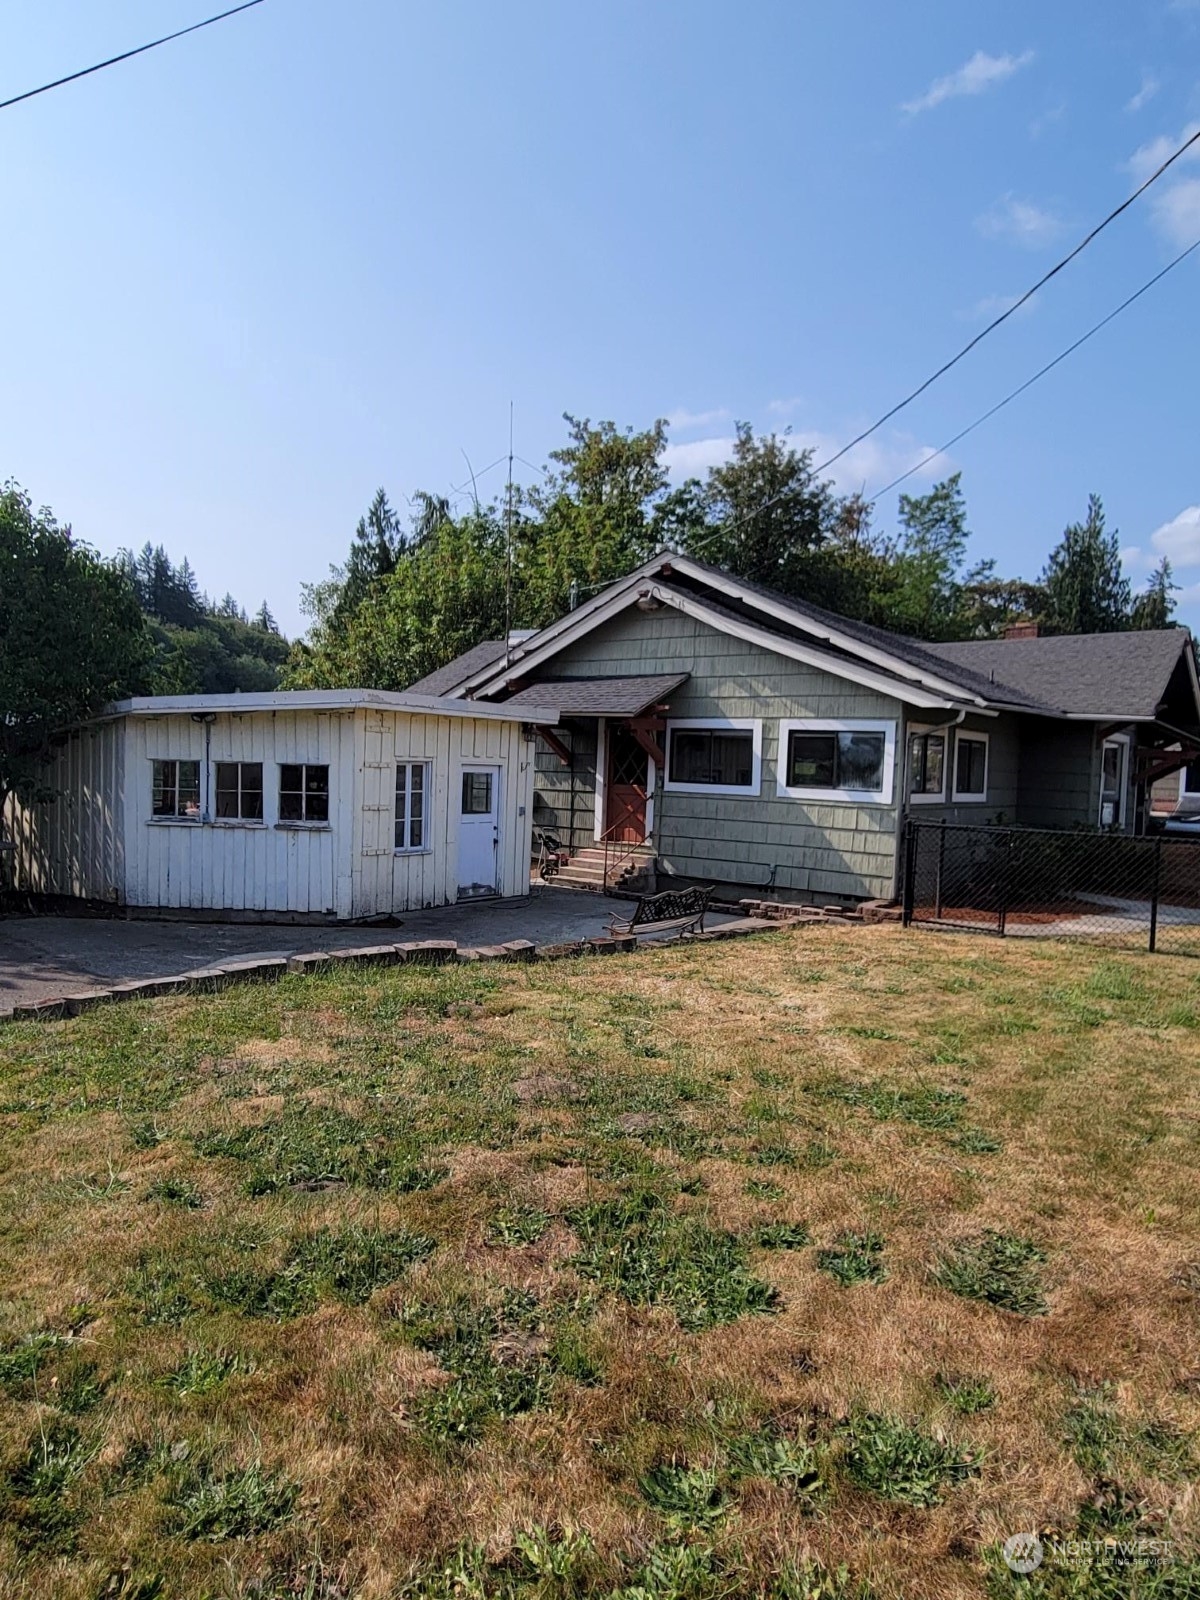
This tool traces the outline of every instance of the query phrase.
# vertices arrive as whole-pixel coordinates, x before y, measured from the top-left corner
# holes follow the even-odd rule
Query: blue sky
[[[591,4],[268,0],[254,11],[0,114],[7,225],[1,268],[0,465],[104,552],[152,539],[191,559],[205,588],[269,602],[288,631],[300,628],[299,586],[342,558],[356,519],[380,482],[398,502],[418,488],[445,493],[505,453],[511,400],[519,455],[538,462],[562,439],[562,411],[636,425],[671,417],[672,469],[681,474],[721,458],[736,419],[783,428],[827,453],[896,401],[1101,218],[1200,118],[1200,0],[927,3],[665,0]],[[1092,489],[1101,493],[1139,582],[1160,551],[1174,561],[1184,619],[1200,625],[1199,252],[1056,372],[907,487],[961,468],[977,554],[1030,577]],[[838,485],[871,492],[982,412],[1200,235],[1200,159],[1166,177],[1042,294],[902,416],[838,464]],[[0,99],[201,17],[206,0],[25,0],[5,8]]]

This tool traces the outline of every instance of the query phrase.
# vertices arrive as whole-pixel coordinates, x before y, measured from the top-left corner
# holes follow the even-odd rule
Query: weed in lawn
[[[794,1167],[799,1164],[796,1152],[788,1143],[780,1141],[756,1143],[749,1152],[749,1159],[760,1165]]]
[[[690,1467],[665,1462],[655,1467],[639,1479],[638,1487],[643,1499],[671,1525],[683,1529],[710,1526],[722,1517],[727,1507],[728,1496],[720,1484],[718,1472],[712,1467]]]
[[[263,1123],[224,1131],[214,1129],[193,1138],[198,1155],[231,1159],[250,1165],[247,1192],[258,1197],[291,1187],[313,1189],[342,1183],[380,1190],[410,1192],[432,1187],[445,1177],[447,1169],[423,1163],[408,1144],[388,1137],[383,1129],[329,1107],[306,1106],[289,1110]]]
[[[222,1350],[208,1351],[192,1346],[181,1364],[161,1380],[162,1385],[182,1399],[202,1397],[217,1390],[232,1377],[252,1372],[254,1368],[253,1363],[235,1353]]]
[[[961,1376],[938,1374],[934,1381],[934,1387],[945,1402],[957,1413],[964,1416],[977,1414],[993,1407],[998,1396],[992,1383],[986,1376]]]
[[[959,1127],[966,1098],[960,1091],[942,1089],[923,1084],[911,1089],[890,1087],[882,1083],[865,1084],[846,1079],[839,1079],[809,1086],[819,1098],[866,1109],[878,1120],[902,1120],[930,1131],[945,1131]]]
[[[60,1365],[51,1378],[43,1399],[49,1400],[63,1412],[74,1415],[82,1415],[94,1409],[103,1399],[109,1380],[102,1378],[97,1364],[82,1359],[77,1355],[73,1355]]]
[[[889,1274],[882,1258],[884,1238],[873,1230],[861,1233],[843,1232],[834,1242],[832,1246],[818,1250],[817,1265],[846,1287],[862,1283],[883,1283]]]
[[[166,1134],[154,1119],[145,1119],[129,1126],[129,1136],[135,1149],[145,1151],[155,1149],[164,1141]]]
[[[729,1441],[726,1447],[729,1476],[735,1481],[745,1478],[763,1478],[785,1487],[795,1498],[814,1504],[824,1495],[826,1485],[816,1453],[810,1444],[785,1438],[770,1429],[737,1436]]]
[[[412,1264],[434,1250],[434,1241],[401,1229],[390,1232],[351,1225],[341,1230],[322,1229],[294,1240],[277,1271],[262,1271],[246,1266],[208,1274],[206,1285],[212,1297],[249,1315],[282,1320],[311,1310],[323,1296],[354,1305],[363,1304],[377,1289],[397,1281]]]
[[[951,1142],[957,1148],[968,1154],[978,1155],[999,1153],[1003,1148],[1002,1141],[997,1138],[974,1126],[968,1126],[963,1128]]]
[[[802,1248],[811,1242],[811,1235],[808,1229],[803,1223],[769,1222],[757,1226],[751,1233],[752,1242],[760,1248],[771,1250],[796,1250]]]
[[[1028,1239],[989,1229],[974,1237],[962,1241],[939,1265],[934,1274],[934,1282],[956,1294],[1026,1316],[1043,1315],[1048,1309],[1037,1268],[1046,1260],[1045,1252]]]
[[[744,1193],[752,1198],[764,1200],[779,1200],[784,1198],[786,1191],[781,1185],[771,1180],[757,1179],[753,1178],[748,1180],[744,1186]]]
[[[733,1235],[713,1229],[701,1218],[672,1210],[660,1196],[648,1190],[636,1190],[621,1197],[584,1206],[568,1214],[582,1246],[574,1264],[583,1277],[599,1282],[634,1304],[666,1304],[671,1306],[683,1328],[691,1332],[735,1320],[742,1315],[770,1311],[777,1300],[776,1291],[748,1271],[745,1245]]]
[[[41,1332],[0,1350],[0,1386],[14,1396],[23,1398],[31,1394],[31,1382],[37,1375],[47,1356],[63,1342],[58,1334],[50,1332]]]
[[[843,1442],[842,1467],[848,1477],[859,1487],[888,1500],[924,1509],[941,1503],[944,1489],[957,1486],[979,1472],[979,1455],[952,1446],[903,1420],[871,1413],[855,1413],[838,1430]]]
[[[72,1548],[81,1513],[70,1495],[76,1481],[99,1447],[85,1439],[74,1425],[62,1419],[51,1419],[30,1439],[24,1457],[12,1468],[0,1488],[0,1497],[6,1520],[20,1548],[63,1552]]]
[[[177,1325],[193,1314],[197,1307],[178,1268],[160,1255],[144,1255],[135,1266],[128,1279],[127,1292],[134,1304],[140,1321],[150,1326]]]
[[[802,1165],[809,1170],[820,1170],[830,1165],[836,1160],[838,1152],[834,1147],[821,1140],[811,1140],[806,1145],[802,1154]]]
[[[184,1209],[194,1210],[203,1207],[203,1198],[197,1186],[189,1180],[177,1177],[168,1177],[156,1181],[149,1186],[144,1197],[148,1201],[155,1201],[178,1206]]]
[[[519,1247],[535,1243],[549,1226],[550,1218],[546,1212],[531,1206],[521,1205],[501,1208],[492,1219],[487,1231],[487,1243],[508,1247]]]
[[[1188,1481],[1200,1472],[1191,1439],[1171,1425],[1157,1419],[1127,1419],[1120,1414],[1109,1386],[1081,1392],[1064,1417],[1065,1438],[1079,1467],[1093,1479],[1117,1480],[1128,1470],[1140,1475],[1148,1474],[1165,1481]]]
[[[280,1474],[265,1471],[259,1461],[219,1477],[209,1467],[187,1475],[172,1497],[177,1532],[187,1538],[212,1542],[253,1537],[286,1523],[293,1514],[299,1494],[299,1485]]]

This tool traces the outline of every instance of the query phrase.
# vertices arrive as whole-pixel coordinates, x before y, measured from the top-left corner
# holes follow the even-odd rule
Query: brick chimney
[[[1019,621],[1008,624],[1005,628],[1003,638],[1009,640],[1030,639],[1039,637],[1039,624],[1035,621]]]

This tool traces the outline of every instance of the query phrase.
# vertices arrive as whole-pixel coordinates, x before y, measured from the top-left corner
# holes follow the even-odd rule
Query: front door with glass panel
[[[607,769],[604,832],[606,837],[620,843],[644,843],[647,831],[648,775],[648,756],[627,726],[612,722],[607,729]]]
[[[1113,738],[1104,741],[1102,752],[1099,822],[1101,827],[1119,827],[1124,825],[1126,774],[1128,743],[1125,739]]]
[[[462,772],[459,830],[458,898],[463,899],[498,894],[498,868],[500,771],[498,767],[465,767]]]

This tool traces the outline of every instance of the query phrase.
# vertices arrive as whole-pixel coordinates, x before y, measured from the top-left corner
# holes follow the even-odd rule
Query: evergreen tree
[[[1091,494],[1085,521],[1068,525],[1058,546],[1051,553],[1042,580],[1046,596],[1043,620],[1050,632],[1068,634],[1120,631],[1128,626],[1131,604],[1130,586],[1122,571],[1118,533],[1107,533],[1101,497]]]
[[[1130,626],[1136,630],[1166,629],[1175,625],[1172,619],[1175,605],[1172,597],[1178,586],[1172,581],[1172,572],[1168,558],[1164,556],[1149,581],[1148,586],[1134,598],[1130,616]]]

